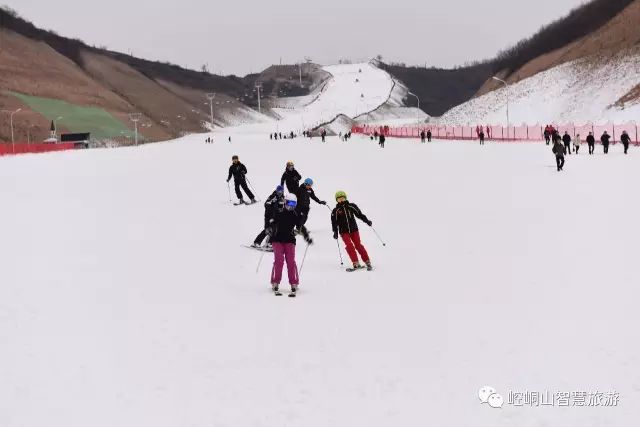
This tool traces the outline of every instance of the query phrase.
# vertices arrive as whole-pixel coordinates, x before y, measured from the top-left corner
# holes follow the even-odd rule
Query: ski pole
[[[371,228],[374,232],[377,237],[383,245],[384,246],[386,246],[386,244],[380,236],[375,229],[376,228],[371,227]]]
[[[229,202],[232,203],[231,193],[229,181],[227,181],[228,188],[229,198]]]
[[[258,194],[254,187],[252,185],[249,179],[245,176],[245,178],[249,186],[256,196],[256,200],[260,202],[261,202],[261,199],[256,195]]]
[[[306,246],[302,261],[298,274],[300,277],[305,262],[308,250],[310,245],[308,243],[307,246]]]
[[[259,259],[259,260],[256,270],[256,275],[259,271],[259,269],[264,256],[266,252],[264,251],[263,251]]]
[[[340,260],[341,265],[344,265],[342,256],[339,242],[336,238],[336,244],[337,242],[338,249]]]

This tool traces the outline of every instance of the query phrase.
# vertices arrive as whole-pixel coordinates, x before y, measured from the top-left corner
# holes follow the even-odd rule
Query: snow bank
[[[622,123],[633,120],[640,121],[640,103],[630,104],[624,108],[613,105],[640,82],[640,52],[637,50],[631,53],[625,52],[612,57],[600,58],[589,58],[566,63],[504,88],[489,93],[452,109],[438,119],[439,123],[450,125],[463,125],[485,123],[506,125],[506,105],[509,98],[510,124],[560,123],[573,122],[580,124],[591,122],[600,123],[611,122]]]

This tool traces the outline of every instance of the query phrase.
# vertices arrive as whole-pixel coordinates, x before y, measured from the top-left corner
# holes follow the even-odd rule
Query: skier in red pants
[[[300,232],[308,244],[314,243],[302,222],[303,217],[299,215],[296,210],[297,204],[297,197],[293,194],[288,194],[285,198],[284,209],[275,213],[274,217],[271,221],[270,231],[272,247],[274,254],[274,262],[271,277],[271,281],[272,289],[276,295],[280,295],[279,287],[282,276],[284,263],[286,258],[288,277],[289,283],[291,287],[291,292],[288,296],[295,296],[299,283],[298,271],[295,259],[296,238],[294,232],[294,228],[299,228]]]
[[[334,233],[333,238],[338,240],[338,235],[340,235],[345,244],[347,252],[353,264],[353,268],[348,268],[347,271],[354,271],[364,267],[359,263],[358,254],[359,254],[366,266],[367,270],[372,270],[371,261],[365,248],[361,243],[356,217],[371,227],[372,223],[355,204],[348,202],[346,193],[343,191],[338,191],[335,195],[337,205],[333,210],[331,215],[332,227]]]

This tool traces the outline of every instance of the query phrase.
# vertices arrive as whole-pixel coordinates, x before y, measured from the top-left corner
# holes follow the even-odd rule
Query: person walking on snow
[[[595,150],[595,139],[592,132],[589,132],[589,134],[586,139],[587,143],[588,143],[589,155],[593,155]]]
[[[269,196],[264,204],[265,208],[264,219],[264,227],[263,229],[254,240],[253,247],[257,248],[261,247],[263,241],[268,235],[271,223],[275,216],[275,214],[283,209],[285,197],[284,192],[284,187],[280,184],[273,193]],[[267,248],[271,246],[269,237],[266,244]]]
[[[575,154],[578,154],[582,141],[581,140],[580,134],[577,134],[575,139],[574,140],[574,148]]]
[[[566,130],[562,138],[563,143],[564,141],[565,155],[570,154],[571,154],[572,150],[571,149],[571,138],[567,131]]]
[[[299,185],[299,181],[301,180],[301,176],[295,168],[293,161],[288,161],[286,165],[286,169],[281,178],[281,185],[285,185],[289,193],[296,193],[298,189]]]
[[[348,255],[353,265],[353,269],[348,269],[348,271],[353,271],[362,267],[358,258],[359,253],[368,270],[372,270],[372,265],[368,254],[361,242],[356,218],[361,220],[369,226],[372,226],[372,222],[364,215],[357,205],[348,201],[346,193],[342,191],[335,192],[335,198],[337,203],[336,207],[332,210],[331,217],[333,236],[336,241],[340,235],[344,243]]]
[[[556,155],[557,170],[562,172],[565,161],[565,148],[558,138],[557,138],[551,151]]]
[[[479,137],[480,145],[485,145],[485,134],[481,127],[479,134]]]
[[[421,143],[425,143],[426,137],[426,135],[424,129],[420,132]]]
[[[322,201],[317,198],[313,189],[313,180],[310,178],[306,178],[303,183],[298,189],[297,194],[297,210],[301,217],[301,223],[303,226],[307,222],[310,209],[310,202],[312,198],[317,204],[326,205],[326,201]]]
[[[429,129],[427,132],[427,141],[430,142],[431,142],[432,138],[432,131]]]
[[[255,198],[253,194],[250,190],[247,185],[246,178],[247,170],[246,166],[239,161],[239,157],[235,154],[232,158],[232,164],[229,169],[228,177],[226,181],[228,184],[233,175],[235,187],[235,192],[239,200],[238,204],[242,204],[247,202],[244,202],[242,193],[239,188],[242,188],[250,199],[250,203],[254,203],[256,202]]]
[[[288,279],[291,287],[291,292],[289,296],[295,296],[299,285],[298,271],[295,258],[296,239],[294,229],[298,228],[304,239],[309,245],[313,244],[313,240],[302,222],[302,218],[296,210],[297,204],[297,199],[295,194],[289,194],[285,197],[284,208],[282,211],[276,212],[272,221],[270,233],[272,237],[271,239],[274,255],[274,261],[270,279],[273,292],[278,293],[279,287],[282,278],[283,266],[286,259],[287,265]]]
[[[379,136],[379,144],[381,148],[384,148],[384,146],[386,139],[385,135],[381,133]]]
[[[621,141],[624,147],[624,154],[628,154],[628,152],[630,141],[631,140],[626,130],[622,133],[621,137]]]
[[[601,137],[601,142],[603,146],[604,154],[608,154],[609,149],[610,137],[606,129]]]

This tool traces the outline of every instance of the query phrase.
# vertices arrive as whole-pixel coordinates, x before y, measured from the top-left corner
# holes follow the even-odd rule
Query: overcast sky
[[[563,16],[584,0],[437,0],[396,0],[375,3],[371,0],[322,0],[313,2],[302,0],[194,0],[160,1],[112,0],[105,1],[69,0],[0,0],[39,27],[54,30],[62,35],[83,40],[88,43],[150,59],[167,61],[196,69],[207,63],[211,72],[242,75],[259,71],[272,64],[298,62],[307,56],[320,63],[335,63],[341,58],[364,60],[380,54],[387,60],[423,65],[450,66],[460,65],[468,61],[492,57],[500,50],[533,33],[545,23]]]

